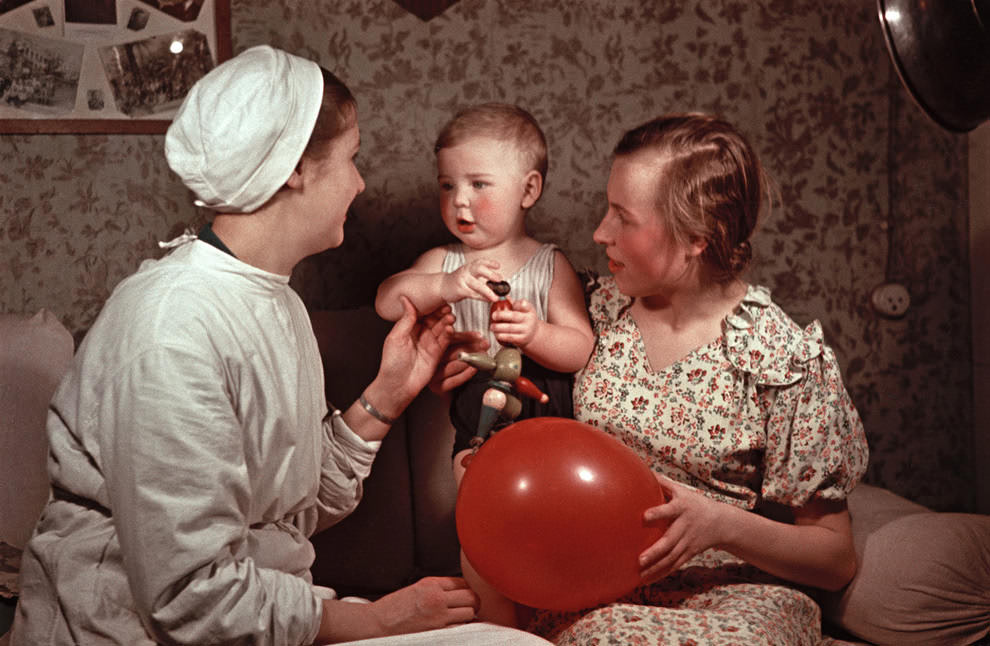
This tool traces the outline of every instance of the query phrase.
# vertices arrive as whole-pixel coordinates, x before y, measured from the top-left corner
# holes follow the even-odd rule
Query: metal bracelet
[[[379,421],[387,425],[391,425],[395,422],[394,418],[389,417],[381,412],[368,402],[363,392],[359,397],[359,402],[366,412]]]

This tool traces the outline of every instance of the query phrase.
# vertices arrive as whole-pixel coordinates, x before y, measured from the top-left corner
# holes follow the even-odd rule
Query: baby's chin
[[[480,235],[477,225],[473,225],[469,228],[465,227],[460,227],[455,224],[447,229],[461,242],[466,246],[473,249],[481,249],[488,246],[484,237]]]

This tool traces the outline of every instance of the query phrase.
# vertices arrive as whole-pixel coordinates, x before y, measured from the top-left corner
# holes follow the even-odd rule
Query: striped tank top
[[[554,277],[555,251],[559,248],[553,243],[544,243],[508,281],[511,287],[508,298],[513,301],[525,299],[531,303],[540,319],[547,320],[549,293]],[[454,328],[458,331],[477,331],[482,333],[491,345],[488,353],[493,356],[501,347],[489,329],[489,313],[490,303],[485,300],[467,298],[451,305],[456,318]],[[445,246],[446,253],[441,270],[449,274],[465,264],[465,257],[462,243],[452,243]]]

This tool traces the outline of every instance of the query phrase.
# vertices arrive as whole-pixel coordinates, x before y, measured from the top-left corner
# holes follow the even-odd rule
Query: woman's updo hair
[[[701,256],[713,280],[722,284],[738,277],[750,263],[752,252],[749,239],[757,224],[762,195],[767,191],[767,179],[758,158],[746,139],[727,121],[710,115],[690,113],[662,116],[627,132],[615,147],[615,156],[645,153],[657,156],[656,206],[668,231],[679,243],[686,245],[703,239],[707,244]]]
[[[330,143],[356,122],[356,100],[347,86],[331,72],[321,66],[321,70],[323,77],[323,99],[313,131],[303,153],[307,157],[319,159],[328,153]]]

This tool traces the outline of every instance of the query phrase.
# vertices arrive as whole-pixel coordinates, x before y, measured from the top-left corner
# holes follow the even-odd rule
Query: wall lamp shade
[[[920,108],[934,121],[947,130],[966,133],[990,118],[990,0],[877,0],[878,13],[888,51],[903,85]]]

